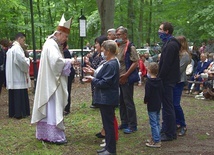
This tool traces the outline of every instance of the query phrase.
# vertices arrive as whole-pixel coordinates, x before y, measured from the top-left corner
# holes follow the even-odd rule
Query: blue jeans
[[[161,141],[160,134],[160,122],[159,124],[160,120],[160,111],[157,111],[153,112],[148,112],[150,124],[151,128],[152,138],[155,143],[156,141],[156,143]]]
[[[176,119],[176,124],[181,126],[182,127],[186,127],[186,125],[184,115],[183,110],[180,104],[181,97],[184,86],[184,82],[180,82],[182,83],[177,83],[173,89],[173,102],[175,111]]]

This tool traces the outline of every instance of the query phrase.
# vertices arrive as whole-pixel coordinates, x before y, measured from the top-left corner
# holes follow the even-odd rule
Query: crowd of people
[[[159,37],[163,43],[162,49],[157,62],[155,62],[149,57],[149,53],[139,55],[135,47],[128,37],[128,29],[122,26],[116,29],[112,28],[107,31],[107,36],[102,35],[95,38],[93,51],[88,54],[84,57],[83,71],[85,76],[81,78],[83,82],[91,83],[92,102],[90,107],[99,109],[100,111],[102,120],[101,131],[95,135],[99,138],[105,138],[103,148],[96,151],[100,155],[111,155],[116,154],[116,142],[118,139],[118,130],[122,130],[124,134],[132,134],[138,130],[137,114],[133,97],[135,82],[141,87],[144,77],[145,79],[145,94],[142,102],[146,103],[151,130],[151,138],[146,141],[145,146],[156,148],[161,148],[161,142],[176,140],[178,136],[185,136],[187,129],[184,113],[180,102],[185,85],[188,79],[187,74],[188,65],[192,65],[191,81],[208,81],[213,78],[214,66],[214,45],[210,40],[207,46],[203,43],[199,50],[194,47],[190,50],[185,36],[173,37],[173,25],[167,21],[160,24],[158,32]],[[45,41],[41,54],[40,63],[32,113],[31,123],[36,125],[36,138],[41,141],[57,144],[63,144],[67,143],[65,132],[64,116],[70,114],[71,98],[71,90],[72,82],[75,76],[76,65],[68,49],[67,42],[70,31],[71,19],[66,21],[63,15],[56,30]],[[0,65],[0,72],[1,88],[4,84],[8,88],[9,111],[9,117],[13,117],[19,119],[30,116],[30,107],[28,93],[28,89],[30,86],[29,72],[30,60],[25,53],[24,47],[26,38],[25,34],[20,32],[15,37],[15,41],[11,44],[6,40],[1,40]],[[119,126],[115,114],[115,108],[119,107],[120,117]],[[196,89],[197,95],[201,87],[197,86]],[[190,94],[191,82],[188,87],[188,92]],[[87,42],[87,49],[91,48]],[[162,111],[162,120],[160,117]],[[200,60],[196,60],[200,57]]]

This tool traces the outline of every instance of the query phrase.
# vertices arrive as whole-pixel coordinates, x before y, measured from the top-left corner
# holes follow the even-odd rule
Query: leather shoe
[[[100,108],[98,106],[92,105],[89,107],[93,109]]]
[[[161,134],[161,141],[172,141],[174,139],[170,137],[169,138],[166,134],[162,133],[164,134]]]
[[[46,140],[41,140],[45,143],[51,144],[62,145],[67,144],[67,140],[56,142],[54,142]]]
[[[97,154],[100,155],[116,155],[116,153],[111,153],[106,150]]]
[[[67,111],[65,111],[62,113],[66,116],[71,113]]]
[[[105,136],[100,133],[102,132],[100,132],[96,134],[96,137],[99,138],[105,138]]]
[[[59,145],[63,145],[67,143],[67,140],[63,141],[57,142],[53,142],[54,144]]]

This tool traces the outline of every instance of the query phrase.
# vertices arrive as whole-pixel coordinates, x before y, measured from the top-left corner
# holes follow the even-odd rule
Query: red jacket
[[[138,61],[139,65],[139,70],[142,74],[142,76],[144,76],[148,73],[147,72],[146,68],[142,59],[139,59],[139,63]]]

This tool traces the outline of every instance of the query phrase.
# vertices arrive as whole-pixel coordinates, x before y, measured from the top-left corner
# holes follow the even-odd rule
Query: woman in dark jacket
[[[117,46],[115,42],[111,40],[108,40],[103,42],[102,46],[102,50],[106,59],[106,62],[101,65],[95,70],[92,69],[88,67],[84,68],[85,72],[93,74],[95,76],[86,76],[85,79],[86,82],[90,82],[95,86],[94,93],[94,103],[99,106],[101,114],[103,125],[105,132],[105,138],[106,146],[102,149],[97,151],[98,155],[110,154],[116,154],[116,142],[115,135],[114,122],[115,110],[115,106],[117,106],[119,101],[119,63],[115,56],[117,53]]]
[[[96,52],[94,53],[95,55],[94,54],[93,59],[91,63],[91,67],[94,69],[97,69],[99,65],[101,65],[104,61],[105,63],[105,61],[102,55],[101,47],[102,43],[106,40],[107,40],[109,39],[105,36],[100,36],[95,39],[95,44]],[[92,99],[92,103],[90,107],[91,108],[97,108],[97,107],[94,103],[93,92],[94,94],[94,88],[93,83],[91,83]]]

